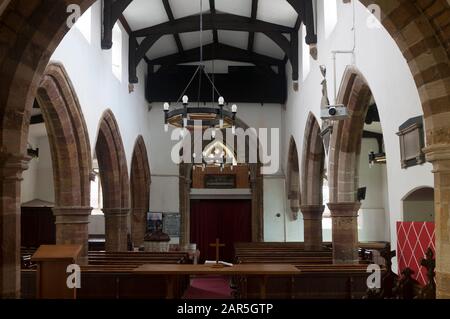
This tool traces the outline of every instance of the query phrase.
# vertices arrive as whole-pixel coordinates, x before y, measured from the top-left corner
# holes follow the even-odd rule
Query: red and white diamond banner
[[[426,269],[420,265],[421,261],[425,257],[426,251],[430,246],[435,253],[435,224],[431,222],[397,222],[397,248],[398,266],[400,272],[409,266],[414,272],[414,278],[423,285],[425,285],[427,281],[426,273]]]

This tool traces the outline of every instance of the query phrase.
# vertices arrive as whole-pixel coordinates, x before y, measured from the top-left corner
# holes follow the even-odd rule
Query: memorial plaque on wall
[[[181,215],[178,213],[164,213],[163,216],[163,232],[173,238],[174,237],[180,237],[180,223]]]
[[[399,132],[397,134],[400,140],[401,162],[402,168],[406,168],[418,165],[425,163],[425,156],[423,152],[423,148],[425,147],[424,134],[423,124],[423,120],[422,115],[408,120],[399,128]]]

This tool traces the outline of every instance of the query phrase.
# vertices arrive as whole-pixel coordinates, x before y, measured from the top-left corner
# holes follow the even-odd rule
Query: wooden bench
[[[362,299],[366,294],[368,288],[366,283],[369,275],[367,272],[367,265],[329,265],[319,264],[303,265],[296,265],[301,270],[300,274],[293,277],[280,277],[275,280],[269,279],[267,286],[267,298],[276,299],[290,299],[292,294],[295,299]],[[247,278],[238,278],[237,283],[237,295],[242,298],[247,299],[252,299],[257,298],[259,283],[256,278],[249,277]]]
[[[305,251],[303,243],[240,243],[235,245],[235,262],[240,263],[293,264],[302,272],[294,277],[278,278],[267,283],[267,298],[281,299],[290,298],[292,289],[295,298],[304,299],[359,299],[366,295],[367,289],[367,279],[369,275],[367,268],[370,260],[361,260],[360,264],[340,265],[333,265],[332,252],[329,248],[321,251]],[[259,282],[254,278],[242,278],[238,277],[234,279],[239,297],[252,299],[257,297]],[[373,245],[378,249],[383,249],[384,245]],[[367,244],[362,246],[366,249],[373,246]]]
[[[165,298],[166,294],[166,278],[159,276],[136,276],[133,271],[140,266],[146,264],[179,264],[188,261],[188,254],[179,252],[173,253],[144,253],[126,252],[114,253],[96,252],[94,253],[89,253],[89,265],[81,267],[81,288],[77,292],[78,299],[127,299],[131,298],[148,299],[154,299]],[[36,296],[36,271],[23,269],[21,274],[22,280],[22,299],[34,299]],[[185,276],[180,278],[175,284],[175,296],[180,299],[189,284],[189,278]]]

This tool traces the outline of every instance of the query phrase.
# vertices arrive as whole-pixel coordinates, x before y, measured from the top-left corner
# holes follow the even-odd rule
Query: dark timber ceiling
[[[203,12],[203,30],[211,33],[211,43],[204,42],[204,60],[220,60],[250,63],[254,65],[258,72],[263,72],[274,77],[283,74],[286,61],[292,64],[292,80],[297,81],[299,77],[299,29],[302,22],[306,28],[306,44],[313,44],[317,42],[314,17],[313,0],[202,0],[208,9]],[[154,66],[161,66],[155,74],[164,72],[180,64],[199,61],[199,46],[182,40],[200,30],[199,0],[103,0],[103,18],[102,49],[112,48],[112,30],[116,22],[120,19],[129,33],[129,83],[138,83],[136,68],[143,59],[148,62],[151,74]],[[227,32],[236,34],[248,33],[248,40],[238,46],[220,42]],[[167,47],[161,44],[162,39],[167,40],[168,36],[172,37],[172,42],[177,46],[170,53],[162,56],[152,56],[149,52]],[[258,46],[259,52],[255,47],[255,36],[265,35],[266,48]],[[284,55],[276,57],[270,52],[274,47]],[[217,8],[225,9],[229,12],[221,11]],[[291,22],[294,17],[295,24]],[[278,70],[275,75],[274,69]]]

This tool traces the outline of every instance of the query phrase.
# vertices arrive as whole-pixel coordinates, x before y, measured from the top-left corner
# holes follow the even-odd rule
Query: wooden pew
[[[148,299],[153,299],[165,298],[166,294],[166,282],[164,277],[158,276],[137,276],[133,273],[135,269],[144,264],[176,264],[185,263],[188,259],[188,253],[144,253],[126,252],[114,253],[97,252],[93,253],[89,253],[89,266],[81,266],[81,289],[78,290],[77,295],[78,299],[127,299],[131,298]],[[34,299],[36,295],[36,271],[23,269],[22,272],[22,298],[27,299]],[[181,298],[189,283],[189,277],[181,277],[175,284],[176,289],[175,291],[177,298]]]
[[[320,251],[305,251],[303,243],[245,243],[235,245],[235,262],[240,263],[283,263],[292,264],[301,270],[301,274],[293,278],[277,278],[277,280],[269,280],[267,288],[268,298],[281,299],[290,298],[292,288],[295,298],[304,299],[346,299],[361,298],[366,295],[368,274],[367,269],[370,260],[361,260],[360,264],[342,265],[332,265],[332,250],[328,249]],[[257,298],[259,282],[254,278],[248,278],[235,278],[238,294],[241,298]],[[382,244],[373,245],[361,245],[365,249],[374,248],[381,249],[386,246]]]
[[[369,274],[366,271],[366,265],[334,265],[313,264],[309,265],[296,265],[301,270],[301,274],[293,277],[279,278],[275,280],[268,279],[267,288],[267,297],[273,299],[287,299],[291,297],[291,291],[295,299],[360,299],[365,296],[367,289],[367,279]],[[237,295],[242,298],[247,299],[253,299],[258,297],[258,292],[259,282],[254,278],[251,277],[247,278],[238,278]]]

